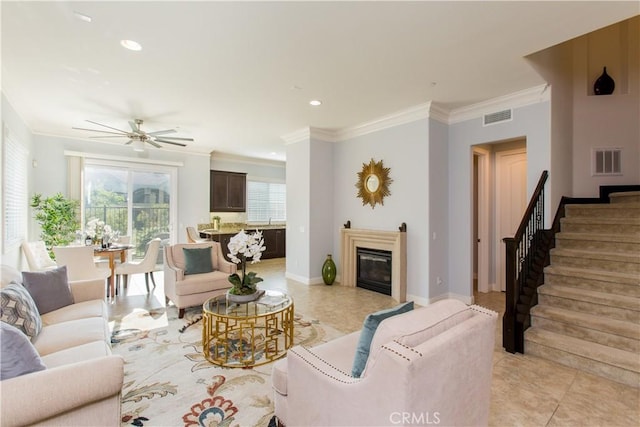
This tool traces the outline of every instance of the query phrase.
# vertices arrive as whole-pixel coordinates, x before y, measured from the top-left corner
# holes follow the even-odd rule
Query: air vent
[[[621,175],[621,158],[622,150],[619,148],[595,148],[592,152],[592,168],[594,176],[600,176]]]
[[[510,109],[484,115],[483,118],[483,126],[485,126],[512,120],[512,110]]]

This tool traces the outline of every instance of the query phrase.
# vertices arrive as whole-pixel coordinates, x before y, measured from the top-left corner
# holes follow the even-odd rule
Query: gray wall
[[[449,292],[454,295],[472,295],[472,191],[472,182],[471,173],[473,166],[472,146],[482,144],[521,138],[526,138],[527,154],[527,187],[528,197],[532,194],[543,170],[550,170],[550,102],[547,101],[514,109],[512,121],[483,127],[481,118],[469,120],[454,124],[449,127],[448,161],[449,179],[449,251],[448,258],[449,280]],[[546,202],[545,211],[545,224],[550,224],[550,205]],[[550,171],[549,183],[553,182],[553,171]],[[547,194],[547,202],[552,195]]]
[[[429,213],[430,191],[429,122],[427,118],[360,136],[335,144],[333,157],[334,195],[333,254],[340,255],[340,227],[349,219],[353,228],[359,228],[396,231],[402,222],[407,223],[407,292],[411,299],[426,301],[430,294],[429,234],[430,220]],[[376,162],[382,160],[385,167],[390,168],[390,176],[393,181],[390,185],[391,195],[384,199],[384,205],[377,205],[372,209],[370,205],[363,206],[361,199],[357,197],[357,173],[361,171],[363,163],[368,163],[373,158]],[[338,255],[336,261],[339,275],[341,270]],[[446,168],[446,163],[440,166]]]

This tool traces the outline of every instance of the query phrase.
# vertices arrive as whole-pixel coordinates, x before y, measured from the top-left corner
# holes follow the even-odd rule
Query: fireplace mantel
[[[355,287],[356,285],[357,264],[356,247],[391,251],[392,255],[392,298],[399,302],[406,302],[406,232],[345,228],[341,230],[341,285]]]

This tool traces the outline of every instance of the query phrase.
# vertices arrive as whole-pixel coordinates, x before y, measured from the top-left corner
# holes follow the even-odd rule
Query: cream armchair
[[[422,308],[388,318],[381,322],[373,336],[369,356],[361,376],[357,378],[351,375],[353,363],[360,332],[347,335],[314,348],[292,347],[285,358],[275,363],[272,376],[275,393],[275,413],[280,424],[288,426],[328,426],[461,425],[479,426],[488,424],[491,389],[492,367],[497,313],[475,306],[467,306],[458,300],[443,300]]]
[[[171,300],[179,310],[179,318],[183,318],[185,308],[193,306],[201,305],[209,298],[226,293],[227,290],[231,288],[231,284],[228,280],[228,276],[236,272],[236,265],[228,261],[224,258],[219,242],[180,244],[166,246],[164,252],[165,259],[164,266],[164,288],[167,301]],[[211,247],[211,264],[213,271],[194,274],[185,274],[186,261],[183,249],[198,249]]]

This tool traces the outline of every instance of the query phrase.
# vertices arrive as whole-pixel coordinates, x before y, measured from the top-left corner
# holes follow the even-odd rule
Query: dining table
[[[109,262],[110,275],[109,280],[108,296],[115,297],[115,277],[116,257],[119,257],[120,262],[124,263],[126,259],[126,254],[128,250],[134,248],[134,246],[129,244],[112,244],[106,247],[98,246],[94,247],[94,256],[104,258],[108,258]]]

